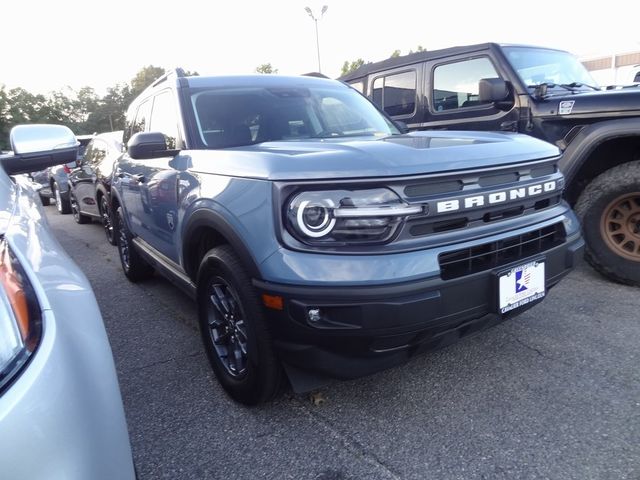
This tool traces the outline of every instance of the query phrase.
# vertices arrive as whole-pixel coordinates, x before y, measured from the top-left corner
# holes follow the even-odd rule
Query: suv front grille
[[[442,280],[448,280],[491,269],[538,254],[564,243],[566,235],[562,222],[553,225],[508,238],[463,249],[442,253],[438,257]]]

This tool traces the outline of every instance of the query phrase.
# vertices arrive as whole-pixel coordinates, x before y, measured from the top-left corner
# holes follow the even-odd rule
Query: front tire
[[[119,255],[124,274],[132,282],[138,282],[150,278],[153,274],[154,269],[138,252],[132,242],[133,236],[129,230],[124,219],[124,215],[122,207],[118,207],[116,214],[117,243]]]
[[[70,197],[64,198],[57,183],[58,182],[54,182],[52,186],[52,192],[54,196],[54,200],[55,202],[56,208],[60,214],[68,214],[72,212]]]
[[[640,161],[634,161],[614,167],[595,178],[580,195],[575,210],[581,221],[586,242],[586,260],[598,271],[612,280],[626,284],[640,286]]]
[[[253,287],[249,276],[230,246],[225,245],[211,249],[204,257],[199,268],[197,297],[199,309],[199,325],[205,349],[213,370],[219,382],[227,393],[237,402],[247,405],[254,405],[271,400],[279,393],[283,376],[281,366],[276,357],[258,297]]]

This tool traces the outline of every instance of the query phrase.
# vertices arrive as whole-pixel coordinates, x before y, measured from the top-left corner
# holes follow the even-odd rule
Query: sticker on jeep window
[[[559,103],[558,114],[561,115],[566,115],[571,114],[575,101],[562,101]]]

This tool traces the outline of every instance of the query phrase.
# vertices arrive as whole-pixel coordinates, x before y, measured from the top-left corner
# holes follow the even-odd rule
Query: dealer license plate
[[[543,261],[536,261],[515,267],[507,271],[503,272],[499,275],[499,308],[501,313],[505,313],[541,298],[545,296],[545,266]]]

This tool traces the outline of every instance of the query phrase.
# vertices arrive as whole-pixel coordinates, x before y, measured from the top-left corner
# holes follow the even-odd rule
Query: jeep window
[[[362,81],[357,81],[359,82],[350,83],[350,86],[359,92],[363,94],[364,94],[364,82]]]
[[[374,80],[372,98],[375,103],[385,110],[385,112],[392,116],[410,115],[414,113],[416,102],[416,71],[408,71],[402,73],[379,77]]]
[[[153,103],[153,107],[150,120],[150,131],[159,132],[164,134],[168,150],[176,148],[178,133],[178,123],[177,116],[171,92],[166,90],[156,96]]]
[[[574,88],[581,88],[590,89],[589,84],[595,87],[596,83],[586,69],[578,59],[570,53],[556,50],[521,47],[505,47],[503,49],[510,63],[517,72],[523,83],[527,86],[533,88],[541,84],[548,84],[550,88],[566,86]]]
[[[273,88],[251,87],[203,89],[192,92],[191,100],[200,139],[207,148],[224,148],[248,145],[269,141],[356,136],[390,135],[400,133],[367,99],[351,89],[342,86],[338,88],[325,87],[303,88]]]
[[[474,59],[441,65],[437,66],[434,70],[433,79],[433,109],[437,112],[477,106],[487,103],[479,101],[479,80],[487,78],[498,78],[499,76],[491,62],[486,56]]]

